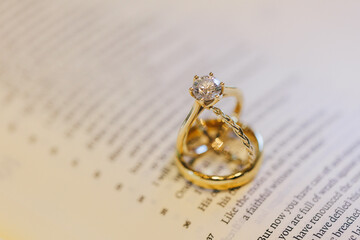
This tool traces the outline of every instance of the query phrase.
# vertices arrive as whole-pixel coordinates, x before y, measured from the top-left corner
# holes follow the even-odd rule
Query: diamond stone
[[[192,92],[194,96],[197,100],[210,101],[214,100],[215,98],[221,94],[222,86],[221,87],[221,82],[214,77],[210,76],[202,76],[194,81],[192,88]]]

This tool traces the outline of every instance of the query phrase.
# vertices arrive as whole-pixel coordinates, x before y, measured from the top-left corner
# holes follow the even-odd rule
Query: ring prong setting
[[[195,75],[194,80],[192,87],[190,87],[189,91],[192,97],[194,97],[201,106],[209,108],[210,107],[219,101],[223,93],[224,87],[224,83],[215,78],[212,72],[210,72],[209,75],[201,76]]]
[[[194,94],[193,93],[194,90],[193,87],[190,87],[189,90],[190,95],[195,98]]]

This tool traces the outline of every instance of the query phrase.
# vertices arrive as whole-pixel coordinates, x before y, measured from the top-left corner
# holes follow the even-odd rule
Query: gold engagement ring
[[[189,89],[191,96],[195,98],[195,102],[191,110],[182,125],[178,135],[176,149],[177,147],[176,163],[182,175],[188,180],[199,186],[206,188],[221,190],[233,188],[241,186],[247,183],[253,179],[260,168],[263,152],[263,141],[261,135],[253,131],[250,127],[246,126],[239,122],[239,118],[242,107],[243,98],[241,92],[236,88],[228,87],[222,82],[215,78],[213,74],[209,72],[209,75],[200,77],[194,76],[193,86]],[[236,101],[235,107],[231,116],[227,115],[219,108],[214,106],[224,97],[235,97]],[[209,119],[205,120],[199,117],[205,109],[210,110],[218,117],[215,119]]]

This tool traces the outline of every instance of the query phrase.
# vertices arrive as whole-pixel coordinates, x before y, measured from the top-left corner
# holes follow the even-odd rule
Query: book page
[[[323,9],[324,5],[313,5],[315,11],[306,13],[316,24],[305,23],[295,18],[283,23],[291,16],[301,16],[306,8],[297,3],[274,7],[273,3],[260,4],[247,2],[233,3],[233,7],[218,3],[185,2],[172,5],[166,2],[62,1],[36,1],[24,2],[2,1],[0,5],[0,179],[0,238],[5,239],[241,239],[360,239],[360,134],[358,127],[360,112],[356,71],[351,70],[355,55],[334,50],[333,58],[320,54],[328,48],[312,52],[316,45],[336,30],[351,34],[353,42],[343,48],[356,50],[355,43],[360,34],[343,27],[348,23],[337,15],[318,13],[315,9]],[[262,134],[265,144],[264,161],[258,174],[252,182],[240,188],[223,191],[203,189],[186,181],[179,173],[174,161],[177,132],[195,100],[187,93],[194,74],[203,75],[211,71],[228,86],[238,87],[243,92],[245,100],[241,119]],[[354,6],[340,7],[340,3],[328,6],[327,10],[347,17],[350,22],[358,17]],[[324,36],[307,45],[308,53],[294,47],[306,42],[317,28],[324,29]],[[280,28],[262,41],[270,23]],[[296,25],[299,32],[293,37],[287,35],[292,33],[286,24]],[[230,101],[221,106],[228,112],[234,103]],[[333,38],[333,44],[346,43],[342,38]],[[339,24],[327,30],[326,25],[334,22]],[[348,74],[334,68],[335,63]],[[336,59],[346,56],[343,64]],[[302,41],[294,39],[303,35]]]

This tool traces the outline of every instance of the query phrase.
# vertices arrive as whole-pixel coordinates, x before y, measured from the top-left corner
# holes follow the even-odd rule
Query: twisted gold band
[[[254,149],[251,142],[244,132],[241,126],[237,123],[229,116],[223,113],[219,108],[213,106],[209,108],[212,109],[215,114],[221,117],[222,121],[226,123],[227,125],[231,127],[234,132],[238,137],[242,139],[243,143],[246,148],[250,159],[248,160],[252,163],[255,159]]]

